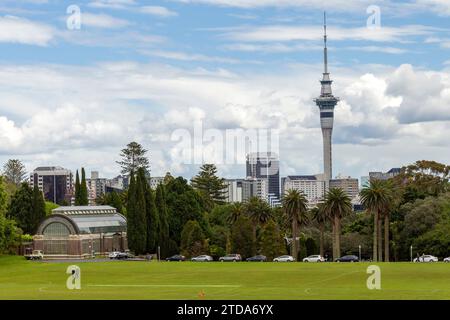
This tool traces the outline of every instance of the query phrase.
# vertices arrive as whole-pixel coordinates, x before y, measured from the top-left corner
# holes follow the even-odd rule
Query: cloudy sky
[[[42,165],[59,165],[74,170],[82,165],[88,170],[98,170],[104,177],[112,177],[120,173],[116,162],[120,149],[134,139],[149,149],[153,176],[159,176],[168,171],[189,178],[197,171],[198,164],[184,165],[180,160],[185,151],[174,137],[180,132],[194,132],[195,125],[200,123],[205,131],[226,135],[227,130],[278,130],[282,175],[322,173],[322,141],[318,110],[313,100],[319,93],[322,68],[322,22],[324,9],[328,15],[330,67],[334,92],[341,100],[336,108],[333,153],[334,173],[359,177],[371,171],[385,171],[423,158],[450,164],[450,0],[326,0],[169,0],[149,1],[127,0],[66,1],[58,0],[1,0],[0,5],[0,163],[12,158],[20,158],[30,170]],[[226,177],[241,177],[245,175],[244,165],[220,165],[220,173]],[[201,141],[206,156],[219,145],[212,140]],[[379,20],[374,5],[380,9]]]

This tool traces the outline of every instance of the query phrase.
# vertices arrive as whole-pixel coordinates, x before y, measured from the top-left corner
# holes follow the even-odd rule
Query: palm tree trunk
[[[336,252],[336,258],[338,258],[341,256],[340,243],[340,233],[341,235],[340,226],[340,220],[339,216],[336,215],[334,219],[335,221],[335,234],[336,240],[335,238]]]
[[[291,256],[297,259],[298,255],[297,242],[296,238],[297,236],[297,223],[294,218],[294,220],[292,223],[292,241],[291,252]]]
[[[384,224],[384,238],[385,244],[384,242],[385,248],[385,253],[384,251],[385,257],[385,262],[389,262],[390,257],[389,256],[390,254],[389,249],[389,215],[387,214],[385,215]]]
[[[383,239],[382,234],[382,218],[380,214],[378,217],[378,227],[377,232],[378,230],[378,237],[377,235],[378,241],[378,261],[383,261],[383,257],[382,242]]]
[[[319,227],[320,231],[320,254],[323,258],[324,254],[324,225],[322,224],[321,223]]]
[[[336,224],[334,218],[333,220],[333,224],[332,222],[333,228],[333,261],[337,259],[338,258],[340,258],[337,256],[336,245]]]
[[[378,251],[377,253],[378,243],[377,239],[378,233],[378,211],[377,211],[373,213],[374,217],[374,224],[373,243],[373,261],[376,262],[378,261]]]

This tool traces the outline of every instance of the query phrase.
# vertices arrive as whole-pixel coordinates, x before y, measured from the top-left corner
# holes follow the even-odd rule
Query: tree
[[[145,209],[146,231],[146,250],[148,253],[157,251],[157,245],[159,236],[158,232],[159,228],[159,219],[155,202],[155,196],[153,191],[148,184],[144,168],[138,168],[138,180],[141,185],[140,188],[143,190],[145,198]]]
[[[79,193],[80,199],[80,204],[81,206],[85,206],[89,205],[89,197],[87,187],[87,185],[85,173],[85,169],[83,168],[81,168],[81,174],[80,191],[80,195]]]
[[[31,221],[32,219],[33,228],[32,233],[34,234],[37,230],[37,228],[40,223],[46,216],[46,206],[44,198],[42,193],[39,189],[37,184],[34,184],[33,191]]]
[[[320,234],[319,239],[320,245],[319,243],[320,248],[319,251],[321,256],[324,256],[324,231],[326,223],[329,221],[329,217],[326,210],[325,211],[325,207],[324,203],[320,203],[318,206],[311,209],[311,212],[313,220],[318,224]]]
[[[149,171],[149,161],[146,156],[147,150],[142,147],[143,146],[136,142],[130,142],[125,148],[121,150],[120,156],[122,157],[122,160],[117,162],[121,167],[121,173],[128,176],[132,172],[137,172],[139,168],[143,168],[147,174]]]
[[[268,221],[272,219],[272,211],[270,207],[267,202],[257,197],[251,197],[244,205],[244,210],[246,214],[250,219],[253,223],[253,235],[255,243],[258,244],[257,230],[258,226],[264,226]]]
[[[206,239],[202,229],[197,221],[191,221],[193,220],[187,222],[183,228],[181,235],[181,250],[182,254],[188,257],[192,257],[197,256],[203,254],[208,251],[208,247]]]
[[[261,239],[261,250],[270,262],[272,260],[278,256],[284,254],[285,249],[283,237],[281,236],[279,228],[273,220],[270,220],[265,226],[262,232]]]
[[[387,187],[386,182],[376,179],[372,179],[368,185],[364,186],[360,193],[361,201],[365,208],[372,214],[374,219],[373,248],[373,261],[381,261],[380,257],[382,257],[382,249],[380,244],[381,236],[381,227],[380,229],[381,216],[389,207],[391,199],[390,191]]]
[[[144,189],[143,191],[141,180],[138,175],[136,180],[132,171],[131,174],[130,183],[128,192],[127,213],[127,227],[128,247],[136,254],[141,254],[145,253],[146,245],[146,234],[147,228],[146,228],[145,205],[145,200]]]
[[[244,212],[244,207],[242,203],[238,202],[236,203],[234,203],[231,205],[231,209],[228,217],[227,218],[227,222],[231,225],[233,225]]]
[[[27,173],[25,167],[21,161],[17,159],[9,159],[5,164],[3,168],[3,174],[7,180],[8,181],[14,184],[18,187],[20,186],[21,182],[25,180]]]
[[[191,181],[193,188],[200,192],[200,193],[204,198],[210,210],[216,204],[224,204],[224,200],[226,199],[226,186],[224,183],[224,179],[217,177],[217,167],[213,164],[205,164],[201,166],[200,171]]]
[[[327,213],[333,220],[333,259],[339,258],[341,254],[340,246],[341,226],[341,219],[352,212],[352,206],[350,197],[340,188],[332,188],[326,193],[325,200],[324,209]]]
[[[255,246],[254,239],[252,235],[252,224],[249,218],[245,216],[240,216],[232,227],[230,236],[231,250],[235,253],[240,253],[243,258],[250,257],[255,254]]]
[[[75,206],[80,206],[81,204],[81,187],[79,175],[78,169],[76,172],[75,187]]]
[[[168,256],[169,252],[169,233],[168,214],[166,201],[165,188],[163,184],[159,184],[156,190],[155,203],[157,210],[159,222],[158,239],[161,250],[161,256],[164,258]]]
[[[299,192],[298,190],[288,190],[282,201],[285,214],[292,226],[292,238],[291,255],[297,259],[298,255],[298,241],[297,241],[299,225],[305,224],[308,220],[307,211],[307,207],[308,201],[305,196],[303,192]]]
[[[33,206],[33,191],[27,183],[23,182],[15,193],[12,197],[8,212],[8,217],[16,221],[18,227],[25,233],[31,234],[35,228],[35,221],[32,216]]]
[[[0,215],[0,254],[9,254],[14,253],[15,249],[20,243],[21,234],[21,230],[17,226],[15,221],[10,219],[6,218],[3,211]]]
[[[124,214],[124,207],[121,196],[115,191],[112,191],[112,192],[104,194],[101,198],[97,199],[97,202],[102,205],[108,205],[112,207],[117,209],[118,212]]]

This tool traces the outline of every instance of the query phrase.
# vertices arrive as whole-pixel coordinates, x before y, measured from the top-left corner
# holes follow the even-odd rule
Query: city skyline
[[[193,121],[202,121],[205,128],[228,129],[278,129],[280,133],[280,171],[282,176],[323,173],[323,156],[318,108],[315,104],[318,76],[322,69],[322,16],[325,9],[328,13],[328,32],[331,44],[334,90],[341,100],[336,106],[333,147],[333,177],[342,174],[358,178],[372,171],[386,171],[424,158],[449,164],[450,78],[450,37],[447,25],[450,6],[438,1],[353,1],[282,1],[249,1],[245,7],[233,0],[153,1],[151,5],[140,1],[79,1],[82,22],[80,31],[67,29],[67,19],[73,15],[66,5],[51,0],[18,2],[8,1],[0,9],[0,28],[6,31],[0,35],[0,97],[0,162],[14,157],[23,160],[29,172],[39,166],[60,165],[73,171],[82,166],[89,171],[99,171],[103,177],[113,178],[120,170],[115,163],[121,150],[129,141],[136,140],[149,149],[153,176],[161,176],[167,172],[189,178],[197,173],[199,165],[181,165],[173,161],[178,153],[169,137],[177,129],[192,130]],[[246,166],[242,165],[219,165],[220,176],[242,178]],[[368,10],[373,5],[380,7],[381,28],[369,28],[366,22],[377,12]]]

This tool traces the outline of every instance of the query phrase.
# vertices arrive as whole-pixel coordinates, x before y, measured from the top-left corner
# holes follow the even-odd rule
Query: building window
[[[71,234],[70,233],[69,229],[63,224],[58,222],[55,222],[50,224],[44,229],[43,234],[44,236],[55,237],[67,237]]]

